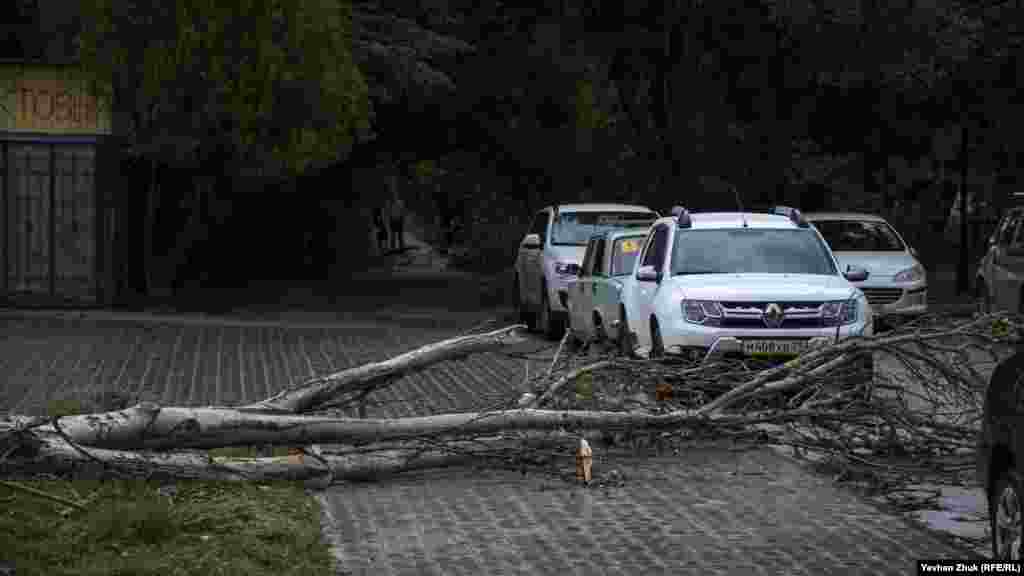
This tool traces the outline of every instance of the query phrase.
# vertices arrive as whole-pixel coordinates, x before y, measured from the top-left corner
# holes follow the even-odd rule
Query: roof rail
[[[684,207],[676,205],[671,209],[671,216],[677,220],[677,226],[680,228],[690,228],[692,225],[692,220],[689,212]]]
[[[809,224],[798,209],[786,206],[774,206],[771,211],[774,214],[788,217],[793,223],[802,228],[807,228]]]

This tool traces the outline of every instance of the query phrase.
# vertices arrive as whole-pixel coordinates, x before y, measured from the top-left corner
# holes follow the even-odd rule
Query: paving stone
[[[853,494],[771,452],[693,448],[673,457],[635,457],[598,452],[594,470],[598,477],[614,468],[624,473],[623,487],[583,488],[544,475],[481,469],[472,467],[416,473],[370,483],[353,483],[334,487],[322,496],[334,515],[332,541],[338,542],[341,568],[352,574],[688,574],[905,574],[913,571],[916,558],[968,556],[942,538],[876,509]],[[52,399],[120,388],[130,394],[149,393],[161,401],[204,405],[255,401],[312,374],[388,357],[418,345],[450,336],[450,332],[395,327],[342,326],[293,329],[263,326],[121,322],[100,320],[34,318],[0,324],[0,411],[17,408],[39,414]],[[520,395],[526,368],[523,359],[487,353],[406,376],[370,399],[368,415],[381,417],[480,408]],[[567,453],[563,472],[572,471],[572,455]],[[530,373],[547,365],[535,360]]]

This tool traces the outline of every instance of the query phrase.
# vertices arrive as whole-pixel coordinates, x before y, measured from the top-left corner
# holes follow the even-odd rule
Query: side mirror
[[[866,269],[859,267],[848,266],[844,275],[846,279],[852,282],[860,282],[865,281],[869,277],[869,273]]]
[[[639,281],[650,282],[660,282],[660,275],[654,266],[646,265],[640,267],[637,272],[636,277]]]
[[[527,235],[521,243],[521,247],[527,249],[537,249],[541,248],[542,244],[541,240],[540,235],[533,233]]]

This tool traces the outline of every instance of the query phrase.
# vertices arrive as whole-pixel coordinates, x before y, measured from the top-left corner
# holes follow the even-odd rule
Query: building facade
[[[0,304],[19,307],[98,306],[108,305],[113,297],[111,255],[114,212],[112,208],[110,184],[116,174],[116,160],[108,143],[112,130],[111,110],[106,103],[92,94],[76,66],[0,60],[0,248],[4,274],[0,283]]]

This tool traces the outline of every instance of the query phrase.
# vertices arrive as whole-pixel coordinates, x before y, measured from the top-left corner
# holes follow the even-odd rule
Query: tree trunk
[[[157,205],[160,194],[160,190],[157,175],[157,164],[156,160],[150,160],[150,179],[147,193],[143,234],[143,261],[144,289],[146,296],[152,297],[154,293],[154,264],[156,257],[153,247],[154,239],[154,230],[156,222]]]
[[[961,126],[961,140],[960,161],[961,175],[960,198],[960,246],[959,264],[957,270],[957,294],[966,294],[969,290],[969,277],[970,273],[968,225],[969,217],[969,208],[967,182],[968,160],[968,129],[966,124],[967,118],[963,118]]]

